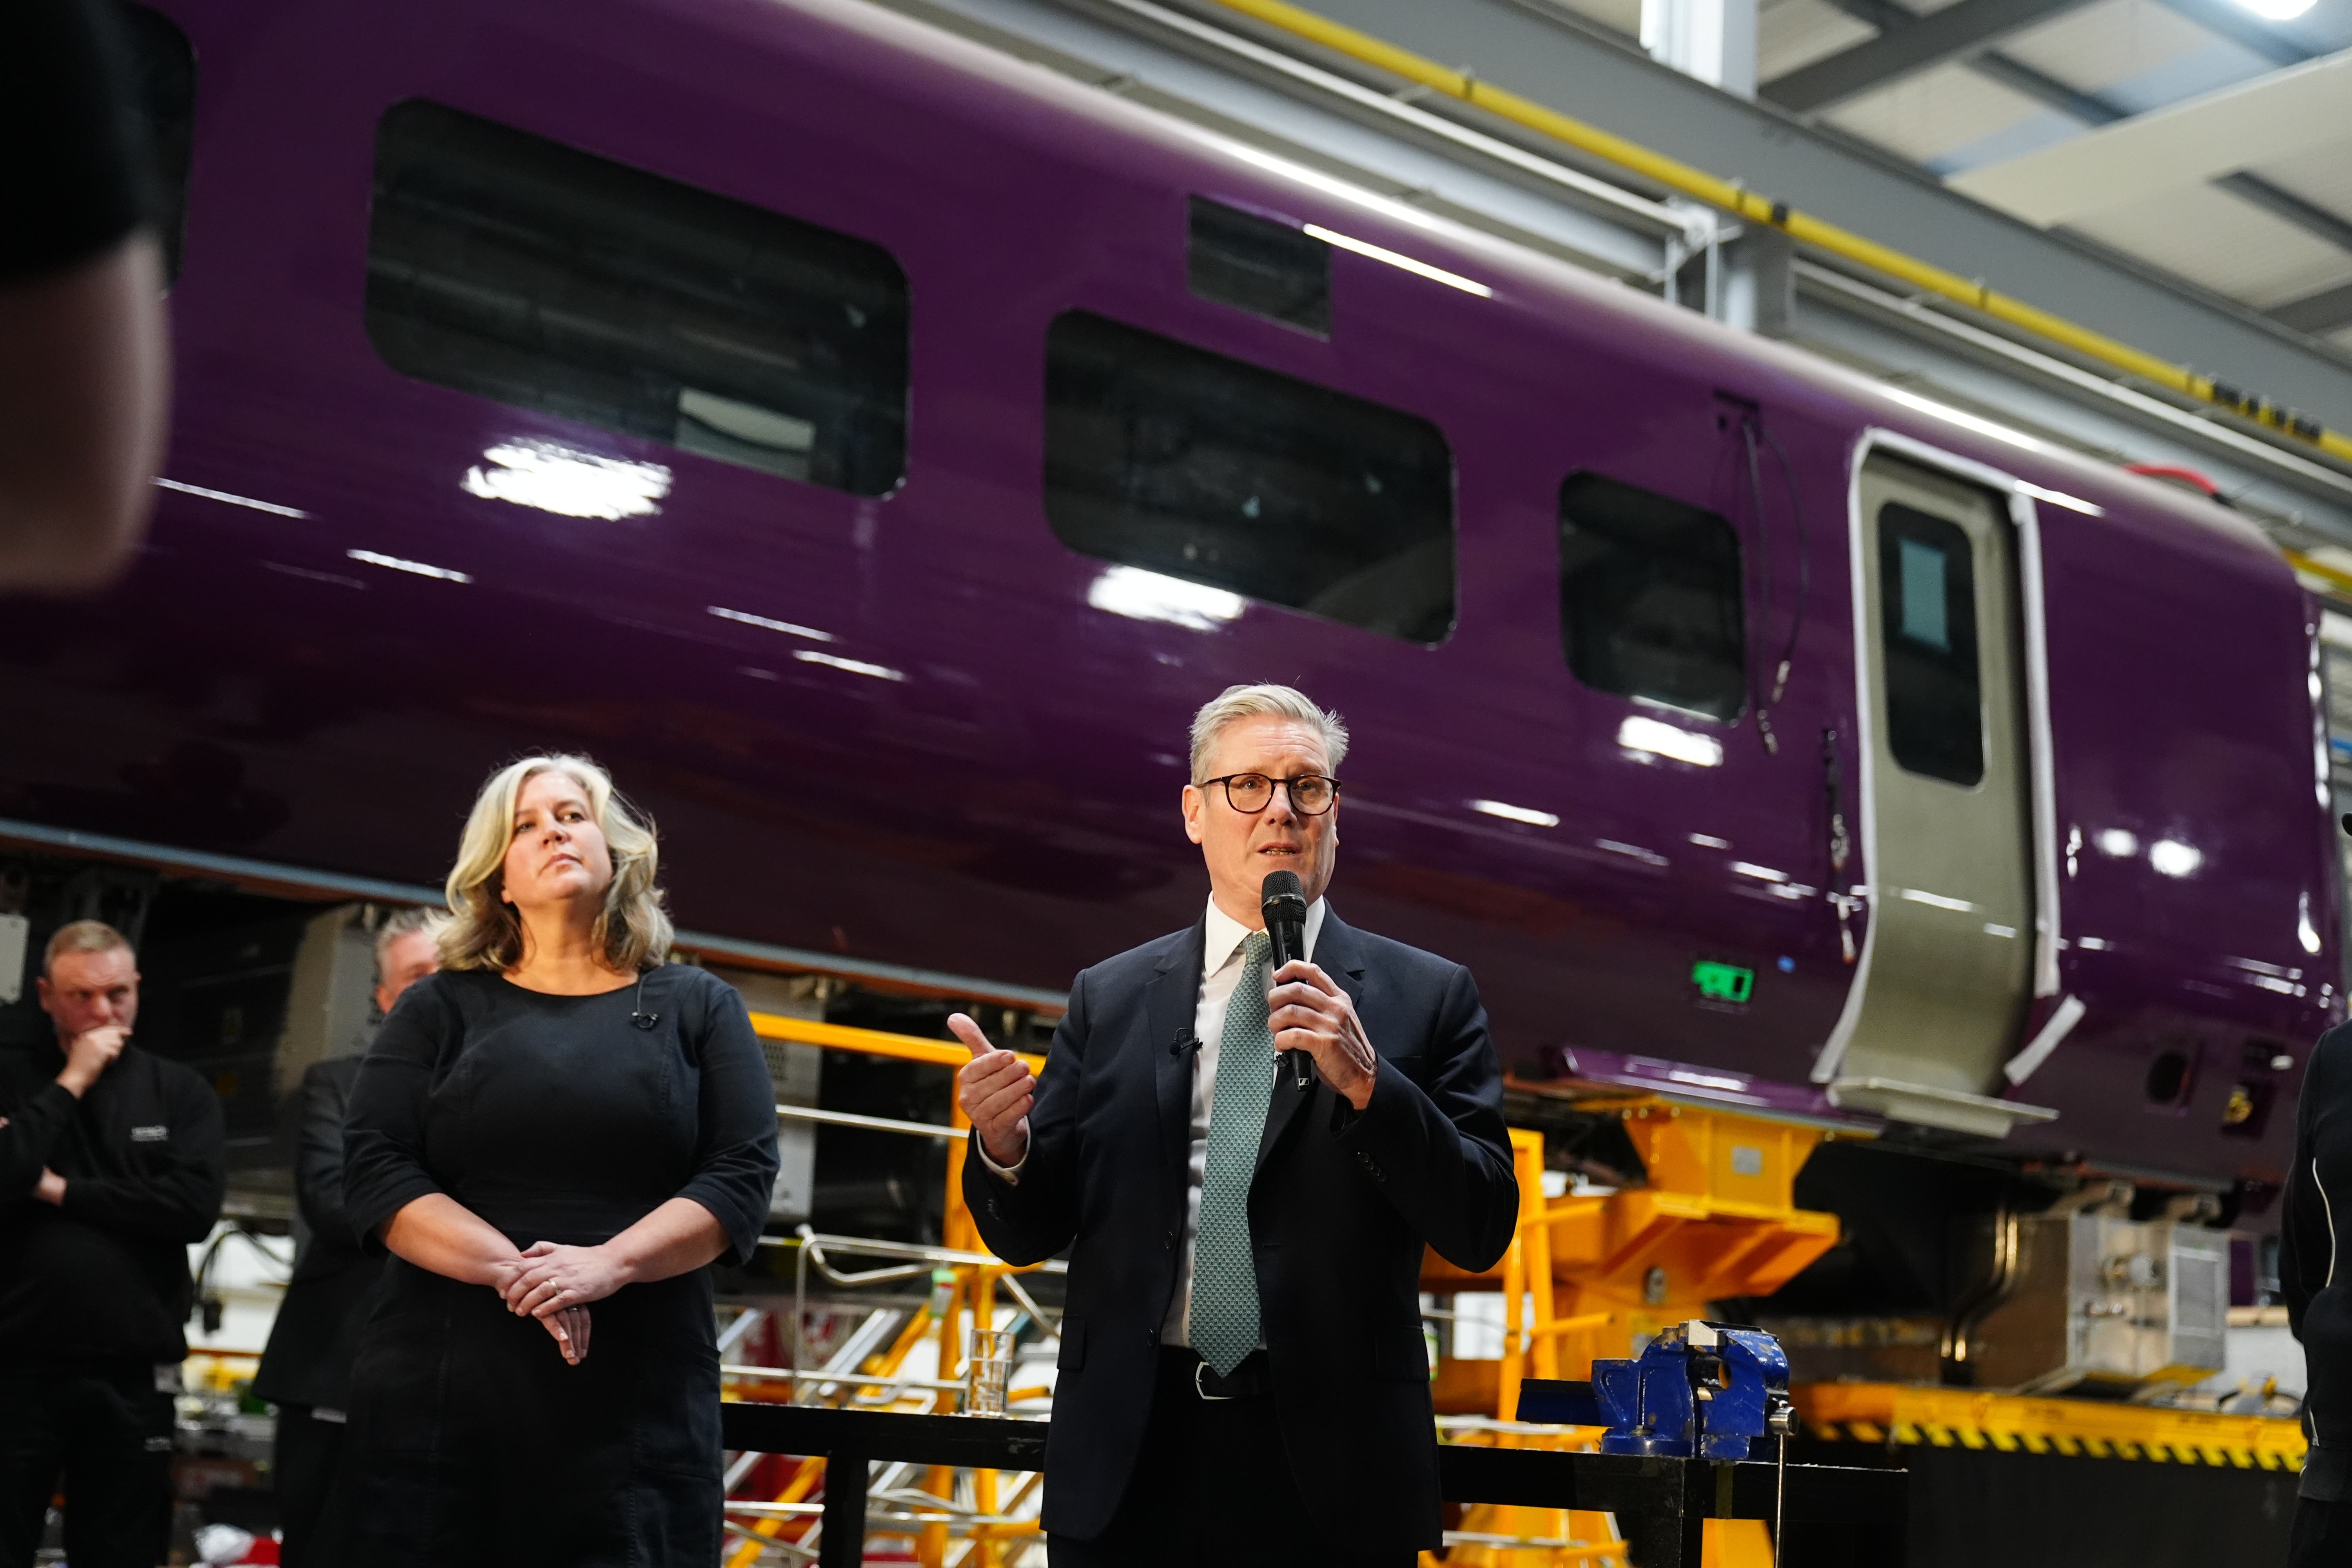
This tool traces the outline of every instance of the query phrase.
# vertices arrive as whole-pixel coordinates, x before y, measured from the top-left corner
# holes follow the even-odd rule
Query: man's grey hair
[[[373,942],[373,954],[376,977],[380,982],[383,977],[385,965],[391,946],[402,937],[417,932],[433,933],[437,923],[436,913],[425,907],[402,909],[387,918],[378,929]]]
[[[43,974],[53,976],[55,962],[63,954],[78,952],[101,952],[118,950],[130,951],[132,943],[111,925],[94,920],[83,920],[71,922],[58,929],[51,937],[45,951]]]
[[[1326,752],[1328,768],[1336,774],[1344,758],[1349,740],[1348,729],[1337,713],[1325,710],[1293,687],[1276,684],[1233,685],[1199,710],[1191,727],[1191,775],[1196,785],[1205,780],[1207,761],[1220,734],[1232,724],[1253,718],[1275,717],[1304,723],[1318,731]]]

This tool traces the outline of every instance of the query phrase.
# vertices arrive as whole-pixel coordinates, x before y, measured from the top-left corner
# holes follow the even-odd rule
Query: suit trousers
[[[279,1405],[274,1455],[274,1484],[279,1503],[283,1532],[280,1561],[287,1568],[341,1568],[352,1553],[350,1529],[352,1502],[344,1422],[319,1419],[314,1405]]]
[[[2298,1499],[2292,1522],[2286,1568],[2338,1568],[2352,1562],[2352,1501],[2329,1501],[2305,1497]]]
[[[1313,1526],[1292,1474],[1270,1394],[1204,1401],[1193,1381],[1200,1359],[1188,1348],[1162,1347],[1143,1447],[1112,1522],[1099,1537],[1084,1542],[1055,1535],[1048,1541],[1050,1568],[1292,1568],[1309,1563],[1319,1568],[1411,1568],[1419,1554],[1410,1544],[1373,1554],[1333,1553]]]
[[[44,1533],[46,1510],[61,1481],[65,1497],[64,1545],[73,1568],[155,1568],[168,1554],[172,1499],[170,1468],[175,1431],[173,1395],[159,1389],[153,1363],[130,1363],[29,1369],[0,1367],[0,1568],[30,1568]]]

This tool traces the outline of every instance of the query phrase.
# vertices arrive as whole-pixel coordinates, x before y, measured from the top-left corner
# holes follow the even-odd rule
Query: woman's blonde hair
[[[606,841],[614,871],[593,931],[608,963],[625,973],[654,967],[666,961],[675,934],[656,882],[657,838],[654,824],[614,788],[608,772],[584,755],[551,754],[525,757],[499,769],[481,787],[468,815],[456,863],[446,882],[446,898],[452,917],[436,934],[441,966],[452,970],[509,970],[522,960],[523,933],[518,910],[501,899],[504,860],[512,838],[517,800],[526,782],[541,772],[563,773],[582,788]]]

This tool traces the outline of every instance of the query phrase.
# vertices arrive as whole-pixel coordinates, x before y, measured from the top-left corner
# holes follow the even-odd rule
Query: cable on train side
[[[1780,468],[1789,497],[1797,542],[1797,595],[1781,656],[1778,661],[1769,698],[1757,689],[1755,673],[1749,674],[1749,697],[1755,711],[1758,732],[1768,755],[1778,755],[1779,742],[1769,715],[1784,697],[1801,629],[1810,609],[1811,574],[1809,531],[1792,467],[1783,446],[1763,425],[1760,411],[1750,405],[1740,411],[1740,427],[1752,503],[1755,510],[1758,548],[1759,631],[1770,610],[1770,571],[1765,500],[1759,456],[1759,442],[1770,447]]]

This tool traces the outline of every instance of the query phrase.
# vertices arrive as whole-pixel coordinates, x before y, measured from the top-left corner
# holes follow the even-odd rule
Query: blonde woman
[[[394,1255],[352,1373],[359,1563],[640,1565],[716,1564],[722,1495],[710,1263],[748,1260],[766,1218],[777,1162],[772,1089],[741,999],[705,971],[664,963],[672,930],[660,904],[655,833],[587,758],[539,755],[502,768],[477,796],[446,891],[452,917],[438,937],[442,968],[402,996],[362,1065],[347,1126],[346,1199],[354,1227]]]

